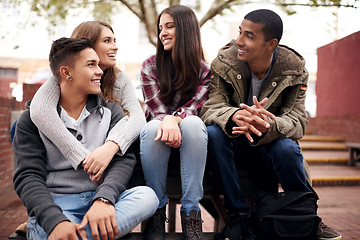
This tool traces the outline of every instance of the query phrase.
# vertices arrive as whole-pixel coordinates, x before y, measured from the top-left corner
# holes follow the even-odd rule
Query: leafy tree
[[[111,23],[111,15],[117,11],[119,7],[124,6],[137,16],[141,22],[145,25],[149,41],[154,45],[156,44],[156,22],[159,11],[166,7],[179,4],[185,4],[190,1],[172,0],[86,0],[72,0],[68,1],[60,0],[12,0],[19,3],[22,2],[28,2],[31,6],[31,11],[35,12],[38,16],[42,16],[49,20],[50,24],[54,26],[63,22],[66,18],[71,10],[78,9],[91,11],[95,19],[100,19]],[[192,5],[195,11],[201,10],[202,8],[207,7],[207,11],[199,21],[201,26],[216,16],[224,14],[224,10],[229,9],[236,5],[242,5],[252,3],[252,1],[238,0],[209,0],[205,1],[197,0],[193,0]],[[309,0],[305,1],[299,0],[264,0],[264,2],[271,2],[282,7],[282,9],[290,15],[296,13],[293,6],[326,7],[347,7],[356,8],[356,3],[360,0],[352,0],[352,3],[345,2],[344,0]]]

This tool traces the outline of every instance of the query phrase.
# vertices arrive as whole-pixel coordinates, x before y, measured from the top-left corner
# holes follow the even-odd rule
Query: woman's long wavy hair
[[[160,89],[160,99],[166,104],[170,104],[173,100],[176,92],[180,92],[181,98],[178,106],[181,106],[191,99],[195,92],[199,79],[200,67],[204,58],[201,40],[199,23],[193,11],[188,7],[180,5],[176,5],[165,9],[159,14],[157,22],[157,31],[158,37],[157,44],[156,63]],[[159,30],[160,17],[167,12],[172,16],[174,21],[176,34],[174,46],[171,51],[166,51],[160,39]]]
[[[88,21],[80,24],[75,28],[71,36],[73,38],[89,38],[93,45],[97,42],[104,27],[108,28],[114,33],[112,27],[108,24],[104,22],[100,21]],[[101,79],[101,87],[102,95],[106,102],[110,101],[113,102],[121,102],[114,97],[114,91],[113,91],[116,79],[117,73],[121,71],[115,66],[108,68],[104,70]]]

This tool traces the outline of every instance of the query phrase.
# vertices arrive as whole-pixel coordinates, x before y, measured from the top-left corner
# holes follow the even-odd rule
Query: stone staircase
[[[327,136],[318,136],[307,133],[300,141],[300,143],[304,157],[307,161],[309,163],[311,176],[313,181],[313,186],[329,186],[352,185],[360,185],[360,167],[359,163],[354,166],[348,166],[350,154],[345,141],[343,138]]]

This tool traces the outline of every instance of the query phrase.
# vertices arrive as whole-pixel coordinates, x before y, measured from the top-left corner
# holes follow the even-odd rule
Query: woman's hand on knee
[[[163,142],[168,146],[176,148],[180,146],[181,142],[181,134],[180,130],[179,125],[182,119],[180,117],[176,117],[171,115],[167,115],[163,120],[158,129],[157,134],[154,140],[155,141],[161,140]]]

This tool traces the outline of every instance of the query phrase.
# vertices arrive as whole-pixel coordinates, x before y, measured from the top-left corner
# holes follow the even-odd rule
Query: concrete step
[[[359,163],[355,166],[350,166],[328,165],[310,165],[309,168],[313,183],[313,186],[335,186],[356,185],[360,185],[360,165]]]
[[[304,157],[309,164],[310,171],[313,183],[313,186],[337,186],[360,185],[360,163],[354,167],[352,166],[348,166],[350,154],[343,138],[328,136],[305,135],[303,139],[300,140],[300,144]]]
[[[300,138],[300,142],[311,141],[312,141],[319,142],[317,141],[326,142],[345,142],[345,139],[341,137],[332,136],[328,136],[312,135],[305,135],[301,140]]]
[[[308,150],[328,150],[347,151],[348,149],[348,148],[344,142],[331,142],[313,141],[300,141],[300,145],[303,151]]]
[[[303,155],[306,160],[310,165],[319,164],[325,165],[328,164],[344,165],[348,165],[349,161],[349,153],[348,151],[328,150],[320,150],[322,151],[316,150],[303,150]]]

